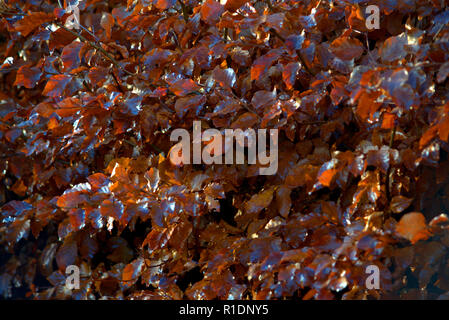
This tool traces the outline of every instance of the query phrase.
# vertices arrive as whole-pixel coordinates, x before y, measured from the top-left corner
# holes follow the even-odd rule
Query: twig
[[[116,83],[118,88],[120,91],[121,92],[124,94],[125,93],[116,76],[113,70],[111,70],[111,73],[113,78]]]
[[[83,85],[90,93],[94,93],[93,89],[90,87],[86,81],[83,81]]]
[[[388,202],[389,206],[391,201],[390,181],[391,168],[391,164],[390,163],[386,173],[386,177],[385,181],[386,187],[386,195]],[[389,149],[391,149],[393,147],[395,134],[396,132],[397,126],[396,123],[391,131],[389,145]],[[387,215],[389,215],[390,211],[388,208]]]
[[[177,47],[178,47],[182,54],[183,52],[184,54],[184,51],[180,44],[180,43],[176,34],[174,31],[170,31],[170,33],[172,36],[175,42]]]
[[[370,61],[373,66],[376,66],[376,61],[372,55],[372,54],[370,50],[369,45],[368,33],[365,33],[365,37],[367,49],[367,51]]]
[[[182,9],[183,17],[186,23],[188,22],[189,18],[188,9],[182,0],[178,0],[178,1],[180,4]]]
[[[223,40],[226,44],[227,43],[228,33],[228,28],[224,28],[223,36]]]

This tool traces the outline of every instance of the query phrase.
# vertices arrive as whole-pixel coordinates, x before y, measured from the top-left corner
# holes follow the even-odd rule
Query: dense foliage
[[[5,298],[60,299],[274,299],[449,298],[449,220],[445,214],[449,209],[449,80],[449,1],[424,0],[304,0],[231,0],[219,2],[212,0],[86,0],[78,4],[82,29],[65,28],[67,2],[45,0],[7,0],[0,4],[0,295]],[[258,165],[174,165],[166,158],[171,147],[170,132],[177,128],[191,129],[193,121],[201,120],[203,128],[279,128],[279,168],[276,175],[258,176]],[[69,290],[64,286],[66,266],[75,264],[81,267],[81,290]],[[365,288],[366,266],[374,264],[380,268],[380,290]],[[367,5],[380,6],[380,29],[368,30],[365,23]]]

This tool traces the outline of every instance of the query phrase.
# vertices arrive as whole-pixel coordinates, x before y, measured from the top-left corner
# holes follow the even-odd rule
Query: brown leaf
[[[180,79],[170,85],[170,91],[171,91],[178,96],[183,97],[193,92],[197,91],[200,87],[191,79]]]
[[[216,23],[219,19],[224,11],[224,6],[217,1],[213,0],[206,0],[203,5],[202,5],[200,10],[201,20],[211,25]]]
[[[64,47],[61,55],[61,59],[62,59],[65,71],[67,72],[79,67],[81,63],[82,55],[82,50],[84,46],[84,42],[72,42],[72,43]]]
[[[39,12],[34,12],[27,15],[22,19],[18,21],[14,24],[15,29],[19,32],[25,37],[29,34],[35,29],[44,23],[52,21],[54,19],[54,15],[49,13]]]
[[[262,76],[272,65],[275,61],[279,59],[280,56],[282,51],[279,49],[272,49],[266,54],[262,56],[255,60],[251,68],[251,80],[256,80],[262,77]]]
[[[330,49],[339,59],[344,60],[348,60],[357,59],[363,54],[364,50],[363,44],[357,39],[353,38],[346,37],[342,37],[334,40],[331,44]]]
[[[60,270],[64,272],[65,272],[67,266],[76,264],[77,256],[77,244],[72,237],[68,237],[60,247],[57,252],[56,257],[56,261]]]
[[[135,282],[140,275],[145,262],[143,258],[138,258],[131,263],[125,266],[122,273],[122,281],[129,282]]]
[[[225,4],[225,9],[229,11],[233,12],[240,8],[241,7],[250,0],[227,0]]]
[[[440,66],[437,76],[437,82],[440,83],[444,82],[447,77],[448,77],[449,73],[449,61],[446,62]]]
[[[14,85],[23,86],[29,89],[34,88],[40,79],[42,75],[42,71],[39,68],[35,67],[30,67],[30,65],[25,65],[21,67],[20,67],[17,73]]]
[[[113,16],[109,13],[104,12],[102,15],[100,23],[101,27],[105,30],[106,34],[106,38],[109,39],[111,38],[112,29],[114,25],[115,21]]]
[[[236,75],[235,71],[231,68],[224,69],[216,68],[214,71],[213,76],[214,74],[214,79],[218,82],[220,86],[226,89],[231,89],[229,88],[235,87],[234,86],[236,82]]]
[[[300,69],[300,64],[297,62],[291,62],[284,66],[282,76],[284,82],[288,90],[292,90],[295,83],[297,75]]]
[[[62,208],[74,208],[78,206],[80,204],[87,201],[88,197],[80,191],[71,191],[73,192],[68,192],[59,197],[57,201],[57,205]]]
[[[206,102],[206,97],[203,95],[192,95],[194,96],[189,96],[180,98],[176,100],[175,106],[176,114],[177,114],[179,118],[183,118],[189,111],[195,111],[195,115],[196,114],[200,111],[202,107]]]
[[[249,214],[254,214],[258,213],[268,206],[271,202],[273,198],[274,189],[272,186],[271,188],[264,190],[259,193],[252,196],[250,200],[245,203],[245,211]]]
[[[55,75],[50,78],[47,83],[42,93],[43,95],[51,97],[58,97],[63,95],[63,92],[68,83],[70,82],[71,78],[70,76],[62,74],[58,75]]]
[[[109,71],[107,68],[101,67],[93,67],[89,69],[89,73],[88,76],[90,80],[91,84],[96,86],[101,87],[106,80],[108,75]]]
[[[161,10],[165,10],[169,8],[174,6],[176,4],[176,0],[156,0],[155,3],[155,7]]]
[[[285,218],[288,216],[292,203],[290,195],[291,195],[291,189],[285,186],[280,186],[276,191],[276,202],[277,208],[281,216]]]
[[[390,206],[391,210],[395,213],[399,213],[403,211],[408,208],[411,204],[413,200],[412,198],[407,198],[403,196],[396,196],[392,198]]]
[[[234,121],[231,125],[232,130],[233,129],[240,129],[245,130],[249,128],[251,128],[258,122],[258,118],[255,113],[246,112],[238,117],[238,119]]]
[[[407,38],[406,34],[402,33],[400,35],[388,38],[383,44],[379,51],[379,53],[383,61],[387,62],[391,62],[397,60],[403,59],[407,54],[405,47],[407,43]]]

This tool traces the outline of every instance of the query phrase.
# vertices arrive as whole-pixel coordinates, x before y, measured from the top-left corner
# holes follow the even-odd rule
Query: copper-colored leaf
[[[225,9],[232,12],[235,11],[241,7],[250,0],[227,0],[225,4]]]
[[[35,67],[30,67],[29,65],[25,65],[21,67],[20,67],[18,71],[17,72],[16,79],[14,83],[14,85],[23,86],[30,89],[35,87],[37,83],[40,79],[42,75],[42,71],[39,68]]]
[[[420,240],[424,240],[428,238],[430,234],[428,230],[425,218],[423,214],[418,212],[412,212],[404,215],[399,222],[396,227],[396,232],[402,237],[409,240],[413,243],[415,243]]]
[[[178,96],[182,97],[187,95],[198,90],[200,88],[199,87],[193,80],[189,79],[180,79],[170,85],[170,91],[171,91]]]
[[[68,83],[70,82],[71,78],[70,76],[62,74],[58,75],[55,75],[50,78],[47,83],[42,93],[44,95],[51,97],[55,97],[62,96],[64,90]]]
[[[14,24],[15,29],[20,32],[24,36],[26,36],[31,33],[35,29],[44,23],[52,21],[54,18],[53,14],[51,14],[43,12],[34,12],[27,15],[22,19],[18,21]]]
[[[209,24],[213,24],[216,23],[224,11],[224,7],[220,2],[213,0],[206,0],[202,6],[200,11],[201,17],[202,20]]]
[[[330,47],[331,51],[339,58],[343,60],[348,60],[357,59],[363,54],[364,50],[363,45],[358,39],[346,37],[342,37],[334,40]]]

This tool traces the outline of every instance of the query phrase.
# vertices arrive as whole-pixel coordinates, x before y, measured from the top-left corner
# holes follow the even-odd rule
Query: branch
[[[391,165],[389,165],[389,166],[386,173],[386,194],[388,201],[389,204],[391,200],[390,187],[390,181]],[[396,127],[396,123],[391,131],[389,145],[389,149],[391,149],[393,147],[394,139],[396,131],[397,125]]]
[[[178,0],[178,1],[180,4],[182,9],[183,15],[183,17],[186,23],[188,22],[189,18],[188,9],[182,0]]]
[[[113,78],[116,83],[119,90],[121,92],[124,94],[125,93],[115,74],[113,70],[111,70],[111,73]]]
[[[385,221],[391,214],[391,200],[390,181],[391,169],[391,165],[390,163],[386,173],[385,183],[386,187],[386,194],[388,206],[383,216],[383,220],[385,223]],[[390,150],[393,147],[394,139],[396,131],[397,126],[396,123],[395,124],[391,131],[390,136],[389,146]]]

